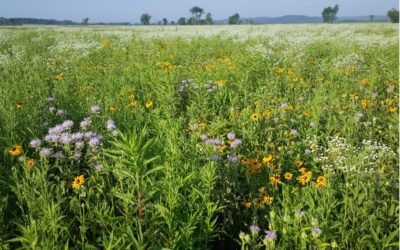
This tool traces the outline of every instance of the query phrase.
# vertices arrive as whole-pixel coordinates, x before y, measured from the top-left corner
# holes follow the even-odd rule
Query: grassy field
[[[23,26],[0,27],[0,249],[336,249],[398,249],[399,225],[398,153],[399,61],[398,25],[385,23],[370,24],[229,26],[73,27]]]

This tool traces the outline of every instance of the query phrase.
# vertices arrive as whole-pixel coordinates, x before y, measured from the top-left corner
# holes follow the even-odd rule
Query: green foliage
[[[334,7],[330,7],[324,8],[322,14],[323,22],[326,23],[334,23],[336,20],[336,16],[338,12],[339,8],[340,7],[336,4]]]
[[[393,24],[394,23],[399,23],[399,11],[394,8],[392,8],[392,9],[388,11],[387,15]]]
[[[229,16],[228,20],[228,24],[232,24],[235,25],[240,24],[240,15],[237,13],[233,14],[235,15]]]

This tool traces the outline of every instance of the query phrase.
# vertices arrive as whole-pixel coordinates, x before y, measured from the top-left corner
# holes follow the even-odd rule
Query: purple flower
[[[202,134],[199,136],[201,140],[206,141],[204,140],[208,139],[208,136],[206,134]]]
[[[228,155],[227,157],[229,162],[234,163],[235,163],[239,160],[238,159],[235,155]]]
[[[103,165],[101,164],[97,164],[96,163],[95,168],[97,171],[101,171],[103,167]]]
[[[71,135],[71,138],[76,141],[81,140],[84,136],[84,134],[79,132],[77,133],[75,133]]]
[[[91,107],[91,112],[97,114],[95,113],[99,113],[101,108],[100,107],[99,105],[95,105]]]
[[[117,130],[113,130],[111,133],[114,137],[118,136],[118,131]]]
[[[56,113],[57,115],[62,116],[69,114],[64,110],[60,109],[58,109]]]
[[[234,149],[235,149],[243,142],[239,139],[235,139],[231,142],[230,147]]]
[[[90,117],[87,117],[83,119],[80,123],[80,127],[85,130],[91,125],[92,121]]]
[[[214,140],[212,139],[206,139],[205,142],[206,145],[213,144],[214,142]]]
[[[286,108],[288,105],[288,103],[282,103],[280,106],[281,109]]]
[[[80,151],[76,151],[74,154],[74,158],[76,159],[80,159],[81,155],[81,152]]]
[[[91,147],[95,147],[99,146],[99,145],[103,139],[103,137],[101,136],[97,136],[95,137],[94,137],[89,140],[89,144]]]
[[[178,91],[179,92],[183,92],[184,90],[184,86],[182,85],[183,86],[179,86]]]
[[[78,149],[82,149],[84,146],[84,142],[80,141],[79,141],[75,143],[75,147]]]
[[[49,142],[53,142],[54,143],[59,141],[60,136],[56,134],[49,134],[45,136],[45,141]]]
[[[56,152],[53,156],[54,157],[57,159],[59,159],[64,158],[64,154],[60,151]]]
[[[114,121],[110,119],[110,120],[107,121],[107,129],[108,131],[112,131],[116,129],[116,127]]]
[[[210,159],[213,161],[218,161],[219,159],[220,158],[216,155],[214,154],[210,156]]]
[[[299,218],[304,216],[305,214],[305,212],[300,210],[296,210],[298,211],[295,211],[295,216]]]
[[[250,225],[250,230],[252,234],[257,234],[260,230],[260,228],[256,225],[252,225],[251,227]]]
[[[30,147],[35,148],[36,148],[40,147],[41,143],[41,140],[39,139],[33,139],[32,141],[31,139],[30,146]]]
[[[275,241],[277,238],[276,232],[274,231],[266,231],[266,233],[265,238],[269,241]]]
[[[86,138],[89,139],[96,136],[97,134],[95,132],[91,131],[87,132],[84,134],[85,139]]]
[[[49,157],[51,154],[52,153],[52,149],[50,148],[43,148],[40,153],[41,156],[45,157]]]
[[[62,123],[61,125],[57,125],[54,127],[48,129],[48,133],[49,135],[52,134],[57,134],[61,133],[65,131],[65,127],[62,126]]]
[[[218,146],[221,145],[221,140],[219,139],[215,139],[214,141],[214,145]]]
[[[72,140],[71,136],[68,134],[64,134],[59,137],[60,142],[62,142],[64,144],[69,144]]]
[[[315,238],[317,238],[321,235],[322,231],[319,227],[314,227],[311,231],[312,236]]]
[[[388,93],[395,91],[394,90],[394,88],[393,87],[389,87],[386,89]]]
[[[228,132],[227,137],[229,140],[234,140],[235,138],[235,134],[233,133],[229,133]]]

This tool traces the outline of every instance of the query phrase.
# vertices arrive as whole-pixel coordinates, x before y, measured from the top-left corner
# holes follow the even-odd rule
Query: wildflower
[[[135,106],[137,105],[137,101],[135,100],[133,100],[130,102],[126,105],[125,104],[125,109],[129,109],[127,108]]]
[[[368,106],[368,100],[364,99],[363,98],[360,102],[361,108],[366,109]]]
[[[315,238],[317,238],[321,235],[322,231],[319,227],[314,227],[311,231],[311,235]]]
[[[55,78],[57,81],[61,81],[63,79],[64,75],[62,72],[57,74],[56,74]]]
[[[233,133],[229,133],[228,132],[227,137],[229,140],[234,140],[235,138],[235,134]]]
[[[293,174],[289,172],[287,172],[284,174],[284,178],[288,181],[292,180]]]
[[[95,105],[91,107],[91,112],[96,114],[100,112],[101,109],[99,105]]]
[[[224,85],[227,81],[228,80],[218,80],[214,82],[215,84],[220,85]]]
[[[297,167],[299,167],[303,166],[303,162],[300,160],[296,160],[295,163]]]
[[[114,130],[111,132],[112,136],[116,137],[117,135],[118,137],[118,131],[116,130]]]
[[[250,225],[250,230],[252,234],[257,234],[260,230],[260,228],[256,225],[252,225],[251,227]]]
[[[310,122],[309,126],[313,128],[316,126],[315,122]]]
[[[206,134],[202,134],[199,136],[201,140],[206,141],[204,140],[208,139],[208,136]]]
[[[57,152],[52,156],[57,159],[61,159],[64,158],[64,154],[60,151]]]
[[[114,112],[115,111],[119,110],[121,108],[117,105],[113,105],[109,107],[110,111]]]
[[[260,118],[259,117],[257,113],[253,113],[250,117],[250,118],[252,121],[256,121]]]
[[[74,158],[76,159],[80,159],[81,157],[81,152],[80,151],[76,151],[74,154]]]
[[[148,101],[147,100],[145,104],[146,108],[151,108],[153,106],[153,102],[149,100]]]
[[[391,112],[397,112],[397,108],[398,107],[392,106],[387,109]]]
[[[369,83],[369,80],[367,79],[362,79],[361,82],[361,84],[365,84],[364,85]]]
[[[107,130],[110,131],[114,131],[116,128],[115,124],[113,120],[109,119],[107,122]]]
[[[298,211],[295,211],[295,216],[298,218],[303,217],[305,214],[305,212],[300,210],[296,210]]]
[[[91,125],[92,121],[90,117],[87,117],[85,118],[81,121],[80,126],[83,130],[86,130],[88,127],[89,126]]]
[[[281,109],[284,109],[288,107],[288,103],[284,102],[286,103],[282,103],[280,106]]]
[[[273,159],[273,155],[271,154],[267,154],[269,155],[264,156],[262,160],[264,164],[269,164]]]
[[[289,68],[287,71],[288,76],[289,75],[292,75],[294,73],[293,69]]]
[[[103,169],[103,165],[98,163],[98,164],[95,165],[95,169],[98,171],[101,171]]]
[[[17,102],[16,105],[16,109],[20,109],[24,107],[24,104],[21,102]]]
[[[263,202],[266,204],[271,204],[273,201],[273,197],[269,196],[264,196],[263,198]]]
[[[33,159],[30,159],[25,162],[25,166],[29,169],[32,169],[35,163]]]
[[[297,135],[298,133],[299,132],[295,129],[291,129],[290,132],[291,135]]]
[[[275,241],[277,238],[276,232],[274,231],[266,231],[266,233],[265,238],[270,241]]]
[[[269,177],[271,183],[275,185],[277,185],[281,183],[280,177],[279,174],[275,174],[271,176],[270,175],[270,179]]]
[[[104,46],[102,47],[109,48],[111,47],[111,43],[109,39],[105,38],[101,40],[101,44]]]
[[[50,148],[42,148],[41,152],[40,150],[40,155],[44,157],[49,157],[51,154],[53,150]]]
[[[80,175],[80,176],[75,177],[73,182],[72,183],[72,188],[76,190],[82,185],[85,183],[84,175]]]
[[[69,114],[64,110],[60,109],[58,109],[56,113],[57,115],[62,116]]]
[[[80,141],[78,141],[75,143],[75,147],[78,149],[82,149],[84,146],[84,142]]]
[[[261,196],[265,196],[266,194],[266,187],[262,187],[259,189],[260,195]]]
[[[220,158],[216,155],[214,154],[210,156],[210,159],[213,161],[218,161],[219,159]]]
[[[21,145],[15,145],[9,150],[9,154],[14,157],[21,155],[23,151],[23,149]]]
[[[101,143],[102,138],[101,136],[97,136],[95,137],[94,137],[89,140],[89,144],[91,147],[95,147],[99,146],[100,142]]]
[[[394,86],[392,85],[390,86],[386,89],[388,93],[395,91],[394,90]]]
[[[237,156],[233,155],[228,155],[227,157],[228,161],[232,163],[236,163],[238,160]]]
[[[244,201],[243,204],[246,208],[249,208],[253,205],[252,201],[248,200],[246,201]]]
[[[275,70],[276,73],[284,73],[284,68],[278,67],[276,67]]]
[[[30,146],[30,147],[35,148],[36,148],[40,147],[41,143],[41,140],[39,139],[33,139],[32,141],[31,139]]]
[[[318,188],[322,188],[326,187],[326,177],[323,176],[319,176],[317,179],[316,183],[316,187]]]
[[[55,98],[53,97],[48,97],[47,100],[49,102],[54,102],[55,100]]]
[[[235,139],[231,142],[230,147],[234,149],[235,149],[243,142],[239,139]]]
[[[302,175],[297,178],[298,182],[302,185],[305,185],[311,181],[312,176],[312,172],[310,171],[305,171]]]

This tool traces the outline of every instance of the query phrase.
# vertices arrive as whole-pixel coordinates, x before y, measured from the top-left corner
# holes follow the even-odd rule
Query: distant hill
[[[286,15],[279,17],[264,17],[244,18],[240,18],[243,23],[266,24],[271,23],[269,24],[277,23],[275,24],[282,23],[280,24],[291,23],[322,23],[322,17],[311,16],[299,15]],[[352,16],[350,17],[338,17],[338,22],[370,22],[370,16]],[[380,22],[389,21],[389,17],[382,15],[375,15],[373,21]],[[219,24],[227,24],[229,19],[223,19],[221,20],[215,20],[214,23]]]

